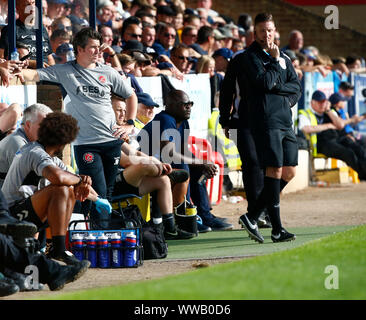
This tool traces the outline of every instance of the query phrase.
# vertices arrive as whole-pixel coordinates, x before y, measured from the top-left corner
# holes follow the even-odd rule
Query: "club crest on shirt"
[[[279,63],[281,67],[281,68],[285,70],[287,67],[286,66],[286,62],[284,58],[280,57],[279,58]]]
[[[101,83],[105,83],[106,81],[106,77],[102,75],[100,76],[98,77],[100,78],[98,78]]]
[[[83,158],[84,162],[89,163],[93,163],[94,159],[94,157],[93,153],[87,152],[89,153],[84,153]]]

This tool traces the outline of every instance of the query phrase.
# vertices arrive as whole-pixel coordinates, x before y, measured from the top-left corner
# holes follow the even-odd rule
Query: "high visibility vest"
[[[315,133],[311,133],[313,134],[305,134],[306,138],[310,141],[311,148],[313,156],[315,157],[318,155],[317,150],[317,134]],[[311,126],[317,126],[318,124],[317,118],[316,117],[313,112],[309,109],[303,110],[303,109],[299,111],[299,114],[301,114],[305,116],[310,120]]]
[[[137,129],[141,130],[145,125],[145,124],[138,119],[137,118],[134,120],[134,124]]]
[[[222,149],[220,150],[215,150],[223,154],[228,168],[231,170],[240,170],[242,164],[238,150],[234,142],[226,137],[223,130],[221,125],[219,122],[219,110],[216,108],[214,108],[208,121],[208,134],[214,139],[218,139],[215,141],[216,149]],[[215,146],[212,147],[215,149]]]

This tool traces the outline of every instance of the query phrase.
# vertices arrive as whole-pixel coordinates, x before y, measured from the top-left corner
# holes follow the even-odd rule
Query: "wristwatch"
[[[134,125],[134,120],[130,119],[129,119],[125,122],[129,125],[133,125],[134,127],[135,123]]]

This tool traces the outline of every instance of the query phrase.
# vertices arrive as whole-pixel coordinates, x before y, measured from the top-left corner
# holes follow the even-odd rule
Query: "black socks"
[[[165,232],[174,233],[176,232],[175,222],[173,213],[168,213],[170,214],[165,214],[162,216],[163,220],[163,223]]]
[[[282,228],[280,216],[280,198],[281,184],[281,180],[265,176],[264,181],[264,191],[265,201],[267,208],[268,215],[270,219],[272,226],[272,234],[278,234]]]
[[[56,256],[63,254],[66,250],[65,241],[65,236],[52,236],[53,249]]]
[[[277,234],[281,231],[282,227],[280,217],[280,192],[284,189],[288,182],[282,179],[277,179],[266,176],[264,178],[264,187],[256,202],[256,206],[254,211],[248,213],[247,216],[251,222],[256,222],[261,214],[265,208],[267,208],[269,217],[273,228],[272,233]]]

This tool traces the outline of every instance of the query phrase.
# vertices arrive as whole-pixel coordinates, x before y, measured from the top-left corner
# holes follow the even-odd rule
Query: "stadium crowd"
[[[16,61],[9,50],[7,17],[8,1],[0,0],[0,74],[3,87],[8,85],[12,78],[17,77],[21,80],[48,81],[61,84],[70,97],[72,106],[65,111],[78,121],[79,132],[66,138],[44,139],[45,133],[58,135],[62,130],[55,130],[64,120],[45,105],[36,104],[24,110],[16,103],[0,101],[0,175],[1,197],[0,225],[13,225],[15,230],[25,227],[13,218],[24,208],[33,212],[33,217],[27,220],[37,226],[38,239],[44,245],[44,228],[47,219],[52,231],[53,250],[49,257],[67,263],[73,267],[60,270],[43,257],[39,263],[45,271],[44,281],[53,290],[59,289],[85,272],[87,263],[78,261],[65,248],[66,228],[76,200],[82,201],[81,212],[97,220],[110,214],[112,194],[120,193],[133,193],[140,196],[151,192],[152,198],[151,224],[164,233],[165,239],[190,239],[196,234],[180,228],[174,221],[174,214],[188,203],[197,207],[197,227],[199,232],[221,231],[234,229],[226,219],[211,214],[211,205],[204,182],[217,174],[216,166],[210,162],[201,163],[183,149],[188,143],[183,138],[183,129],[189,129],[188,120],[195,108],[186,93],[173,89],[168,76],[182,80],[188,74],[209,73],[211,89],[210,96],[212,117],[227,111],[220,110],[223,84],[229,83],[228,74],[235,58],[251,47],[258,37],[255,24],[250,15],[243,12],[236,21],[213,10],[211,0],[197,0],[195,8],[188,8],[183,0],[97,0],[96,16],[97,32],[89,27],[89,0],[43,0],[43,70],[36,69],[36,44],[34,22],[35,0],[16,0],[16,48],[19,55]],[[344,111],[346,102],[354,94],[352,85],[342,81],[339,91],[328,98],[320,90],[313,93],[310,111],[299,114],[298,135],[317,145],[318,151],[328,156],[342,160],[359,173],[360,179],[366,179],[366,152],[364,140],[351,126],[365,120],[364,116],[350,116]],[[299,30],[291,31],[285,44],[278,30],[273,30],[273,44],[282,51],[275,58],[284,57],[291,65],[298,80],[302,79],[304,72],[318,72],[324,77],[333,71],[340,79],[351,72],[366,72],[364,59],[358,56],[332,57],[312,46]],[[152,137],[152,121],[160,121],[161,129],[176,129],[182,134],[182,149],[171,143],[171,139],[162,135],[161,149],[168,148],[180,164],[166,162],[163,156],[150,148],[150,152],[138,151],[142,128]],[[15,193],[14,186],[21,187],[24,181],[19,181],[19,161],[12,163],[19,148],[32,149],[41,163],[22,174],[24,180],[31,171],[57,185],[50,194],[41,190],[51,186],[35,184],[35,189]],[[228,121],[214,122],[215,131],[222,126],[227,135],[214,134],[220,145],[216,150],[222,154],[227,168],[237,168],[239,162],[230,163],[230,156],[242,156],[240,149],[230,149],[229,130],[234,128],[229,121],[237,119],[237,105],[230,104],[229,112],[225,115]],[[24,278],[18,273],[21,268],[10,270],[12,262],[29,253],[13,249],[14,259],[5,266],[1,265],[0,296],[13,293],[24,287]],[[139,77],[159,76],[171,92],[163,97],[165,110],[156,116],[154,108],[160,106],[139,86]],[[62,162],[54,159],[62,147],[74,140],[75,156],[79,174],[65,174],[59,170],[70,171]],[[256,221],[249,222],[241,217],[241,222],[251,236],[250,226],[271,227],[272,218],[268,216],[267,208],[260,208]],[[23,202],[34,197],[50,204],[52,199],[64,199],[67,209],[48,204],[40,210],[35,204]],[[74,72],[87,81],[81,89],[87,88],[83,99],[77,94],[70,74]],[[19,246],[1,234],[1,254],[10,250],[4,247]],[[243,163],[243,179],[247,195],[251,192]],[[228,191],[233,187],[230,178],[225,174],[224,187]],[[97,99],[102,109],[98,111],[93,110],[92,99]],[[54,119],[55,131],[46,126],[46,122]],[[45,119],[45,132],[38,136],[38,130]],[[129,161],[129,154],[137,155],[138,160]],[[254,229],[254,239],[262,239]],[[256,190],[254,198],[258,198],[261,190]],[[92,161],[86,159],[85,154],[93,156]],[[24,162],[32,159],[22,155]],[[97,95],[105,89],[106,95]],[[89,80],[93,86],[92,91],[88,85]],[[263,181],[258,188],[263,189]]]

